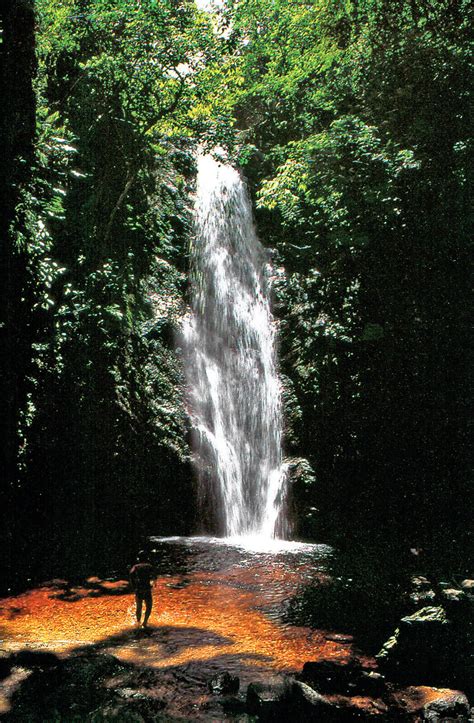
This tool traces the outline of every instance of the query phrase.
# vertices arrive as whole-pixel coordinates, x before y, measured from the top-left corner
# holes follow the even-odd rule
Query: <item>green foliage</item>
[[[54,308],[54,339],[50,341],[57,355],[63,343],[71,344],[75,338],[88,348],[94,337],[93,352],[115,368],[123,340],[140,333],[142,321],[149,313],[144,302],[144,281],[157,254],[174,261],[185,249],[184,233],[188,224],[185,195],[190,166],[178,169],[173,160],[187,154],[182,140],[191,133],[189,114],[195,92],[196,80],[215,43],[207,19],[195,10],[193,3],[157,3],[93,2],[41,0],[36,4],[39,22],[38,47],[40,70],[37,86],[41,104],[38,112],[39,134],[37,148],[38,167],[36,208],[37,231],[31,250],[37,283],[43,289],[41,304]]]
[[[451,519],[453,538],[464,534],[459,501],[466,493],[463,386],[467,369],[459,361],[468,336],[464,309],[468,277],[461,271],[467,262],[470,235],[469,178],[471,49],[469,33],[473,10],[468,3],[389,3],[384,0],[296,3],[291,0],[246,1],[226,3],[229,47],[236,64],[239,80],[233,90],[234,114],[239,125],[240,158],[253,184],[261,237],[277,250],[277,260],[287,272],[278,275],[275,286],[281,333],[281,366],[292,390],[286,396],[289,452],[309,458],[317,473],[312,495],[321,511],[320,530],[376,528],[375,521],[389,506],[394,534],[410,535],[427,542],[438,510],[448,503],[458,510]],[[458,452],[456,463],[445,451],[448,437]],[[450,370],[449,392],[443,388],[441,366]]]
[[[288,453],[298,459],[294,501],[301,535],[354,533],[365,527],[377,533],[380,515],[389,509],[393,536],[423,545],[438,525],[440,509],[453,509],[445,537],[459,540],[466,518],[465,376],[467,261],[472,215],[468,208],[472,145],[469,110],[471,9],[468,3],[371,0],[312,0],[226,0],[212,17],[196,8],[192,0],[37,0],[36,152],[11,219],[16,251],[26,265],[17,291],[26,382],[19,413],[20,482],[31,503],[18,522],[18,529],[51,529],[49,548],[73,543],[73,530],[81,529],[83,559],[95,558],[98,535],[131,539],[146,531],[185,529],[193,513],[181,368],[175,335],[185,304],[195,148],[223,145],[243,168],[251,183],[262,240],[275,249],[275,308],[279,319]]]
[[[196,113],[199,103],[205,103],[206,77],[218,61],[219,48],[208,17],[187,0],[142,3],[117,0],[40,0],[36,3],[38,74],[35,83],[37,103],[37,135],[32,183],[21,204],[30,230],[17,240],[26,247],[33,296],[31,362],[27,393],[19,421],[21,490],[31,501],[17,523],[26,530],[41,531],[46,519],[50,533],[30,561],[32,568],[54,552],[56,545],[70,546],[72,530],[79,530],[81,544],[69,553],[73,564],[95,560],[105,541],[95,545],[95,536],[102,534],[111,541],[109,559],[124,553],[119,544],[133,544],[141,534],[183,526],[192,511],[192,494],[186,511],[171,502],[189,486],[188,453],[180,365],[173,338],[183,310],[189,227],[189,196],[194,168],[193,151],[196,129],[211,136],[219,123]],[[167,486],[171,468],[175,487]]]

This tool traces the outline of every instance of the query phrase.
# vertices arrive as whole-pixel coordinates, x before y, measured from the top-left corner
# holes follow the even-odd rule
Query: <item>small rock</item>
[[[454,690],[450,694],[426,704],[423,708],[423,720],[439,721],[450,720],[467,721],[470,710],[468,699],[463,693]]]
[[[100,578],[96,576],[92,576],[88,578],[87,579],[84,585],[86,587],[93,587],[100,586],[101,582]]]
[[[248,712],[252,715],[256,715],[262,720],[273,720],[283,716],[284,701],[288,693],[288,682],[284,679],[279,679],[275,682],[261,683],[252,683],[248,686],[246,699]]]
[[[411,580],[412,586],[416,588],[417,589],[427,589],[431,588],[431,584],[429,580],[425,577],[420,575],[416,576],[414,576]]]
[[[166,702],[159,700],[127,699],[125,700],[115,700],[101,706],[89,715],[88,719],[95,723],[102,723],[105,721],[115,721],[118,723],[147,723],[154,720],[164,720],[159,714],[166,706]],[[79,716],[73,720],[80,720]]]
[[[51,580],[46,581],[39,585],[39,587],[44,588],[66,589],[70,587],[70,583],[66,580],[56,578]]]
[[[143,700],[148,701],[149,697],[139,691],[132,688],[123,687],[125,688],[115,688],[115,693],[121,698],[125,700]]]
[[[442,591],[442,598],[443,604],[448,603],[454,603],[461,602],[464,597],[464,591],[460,589],[451,588],[447,588]]]
[[[432,627],[433,625],[442,626],[449,624],[445,612],[442,607],[436,606],[430,606],[423,608],[412,615],[401,618],[401,627],[406,628],[421,628]]]
[[[326,640],[328,640],[341,643],[352,643],[353,641],[353,637],[354,636],[345,634],[337,633],[330,633],[325,635]]]
[[[427,590],[422,590],[411,593],[409,597],[412,604],[417,608],[430,605],[436,600],[436,594],[433,590],[429,589]]]
[[[466,579],[462,581],[461,586],[462,589],[467,591],[474,592],[474,580],[470,579]]]
[[[124,580],[116,580],[112,581],[104,581],[100,587],[101,591],[105,592],[109,594],[116,594],[118,595],[129,592],[131,590],[129,581]]]
[[[68,602],[76,602],[84,597],[74,590],[65,590],[64,592],[49,596],[53,599],[59,599]]]
[[[228,671],[216,675],[208,682],[209,691],[215,695],[230,695],[235,694],[238,692],[240,685],[240,679],[236,676],[232,676]]]

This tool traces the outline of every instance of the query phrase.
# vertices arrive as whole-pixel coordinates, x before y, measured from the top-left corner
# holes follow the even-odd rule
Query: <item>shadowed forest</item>
[[[4,545],[10,580],[116,561],[145,534],[197,531],[179,349],[174,335],[186,305],[190,212],[196,144],[224,146],[251,182],[260,237],[282,269],[274,287],[274,309],[278,319],[286,423],[285,454],[293,461],[292,510],[296,536],[354,546],[361,538],[393,548],[395,557],[418,546],[461,567],[471,539],[467,424],[469,391],[468,264],[472,214],[469,207],[470,121],[469,13],[463,3],[429,2],[393,4],[375,0],[346,3],[247,2],[224,5],[216,34],[209,17],[190,3],[50,2],[8,2],[2,12],[4,172],[2,176],[2,422]]]
[[[134,555],[150,536],[218,534],[213,509],[203,511],[197,498],[180,329],[190,304],[190,263],[197,154],[219,148],[241,173],[250,190],[258,235],[273,265],[272,305],[277,330],[284,427],[283,452],[288,469],[288,516],[294,540],[331,545],[337,552],[330,564],[333,586],[308,590],[289,606],[288,620],[354,634],[363,649],[375,654],[398,623],[413,575],[425,575],[439,597],[473,578],[473,500],[469,436],[471,348],[469,303],[472,226],[472,8],[466,0],[310,0],[225,0],[207,11],[189,0],[7,0],[0,10],[2,172],[0,178],[0,392],[3,595],[13,595],[54,577],[78,581],[93,575],[124,575]],[[434,683],[467,690],[473,660],[456,636],[450,653],[461,663],[452,680],[440,673]],[[463,599],[464,641],[474,637],[473,595],[466,585]]]

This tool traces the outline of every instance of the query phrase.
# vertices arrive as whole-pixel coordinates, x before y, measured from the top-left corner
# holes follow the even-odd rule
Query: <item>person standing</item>
[[[147,627],[153,604],[152,591],[152,582],[155,578],[155,574],[146,551],[142,550],[137,554],[137,560],[130,570],[130,581],[135,594],[136,604],[136,614],[137,624],[140,625],[142,613],[143,603],[145,603],[145,609],[142,627]]]

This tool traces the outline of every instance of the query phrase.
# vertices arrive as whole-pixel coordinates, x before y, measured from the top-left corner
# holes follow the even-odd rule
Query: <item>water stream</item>
[[[285,519],[285,471],[281,453],[282,422],[280,388],[276,365],[275,326],[270,309],[270,285],[272,270],[268,254],[257,237],[253,219],[251,202],[244,180],[236,169],[210,155],[201,155],[198,160],[198,170],[195,213],[195,235],[192,250],[193,273],[192,310],[184,325],[190,415],[193,427],[193,441],[203,507],[211,508],[217,533],[229,536],[286,537],[289,525]]]

